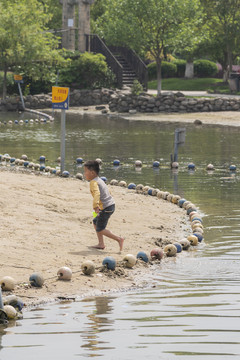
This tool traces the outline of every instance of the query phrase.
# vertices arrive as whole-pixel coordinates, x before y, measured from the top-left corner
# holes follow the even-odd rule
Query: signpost
[[[15,74],[14,76],[14,80],[18,85],[19,92],[22,104],[23,110],[25,110],[25,106],[23,97],[21,87],[21,85],[19,84],[23,83],[23,77],[20,75]]]
[[[56,86],[52,87],[52,108],[55,109],[61,109],[61,161],[61,172],[62,174],[65,168],[65,135],[66,131],[65,129],[66,117],[66,113],[65,111],[69,109],[69,88],[63,87],[59,87]]]
[[[175,129],[174,150],[174,156],[171,155],[171,163],[179,161],[178,160],[178,149],[179,145],[181,145],[185,143],[186,131],[186,129],[184,128],[177,128],[179,129]]]

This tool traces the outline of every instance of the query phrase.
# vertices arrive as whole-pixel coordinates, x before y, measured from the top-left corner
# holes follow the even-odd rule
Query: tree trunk
[[[159,59],[156,60],[157,68],[157,95],[160,95],[161,94],[162,86],[162,82],[161,67],[161,60]]]
[[[6,98],[7,92],[7,67],[5,64],[4,69],[3,84],[3,100],[7,99]]]
[[[193,61],[187,61],[186,65],[185,74],[185,78],[192,79],[194,76],[194,66]]]

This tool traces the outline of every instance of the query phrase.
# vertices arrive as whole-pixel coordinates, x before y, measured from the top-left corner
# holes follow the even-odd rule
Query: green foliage
[[[177,66],[176,64],[164,61],[162,61],[161,73],[162,77],[162,78],[166,78],[175,77],[177,73]],[[157,77],[157,67],[156,62],[153,62],[148,65],[148,75],[150,80],[156,79]]]
[[[9,94],[16,93],[17,91],[17,87],[15,83],[14,82],[13,74],[12,73],[8,73],[7,76],[7,86],[10,91]],[[3,84],[3,79],[4,75],[3,71],[0,71],[0,94],[2,94]]]
[[[208,60],[198,60],[194,61],[194,75],[198,77],[213,77],[217,74],[218,70],[217,66],[215,63]]]
[[[75,53],[66,52],[65,56],[67,59],[67,66],[60,69],[59,80],[59,85],[65,86],[69,86],[72,88],[91,88],[106,87],[110,87],[114,85],[114,75],[108,67],[105,58],[102,54],[93,54],[85,52],[86,53],[73,52]]]
[[[220,86],[223,84],[221,79],[213,78],[196,78],[192,79],[176,78],[169,78],[167,79],[163,79],[163,90],[176,91],[206,91],[210,89],[216,89],[218,85]],[[148,88],[151,89],[156,90],[157,88],[157,82],[158,81],[154,80],[148,83]],[[229,89],[229,85],[225,86]]]
[[[178,77],[184,77],[185,73],[186,64],[186,60],[179,59],[176,59],[172,62],[177,66],[177,70],[176,75]]]
[[[143,87],[141,83],[137,80],[135,79],[133,82],[133,84],[131,88],[131,93],[134,95],[138,95],[143,92]]]
[[[52,76],[52,68],[53,64],[62,63],[63,59],[58,49],[58,40],[50,33],[46,31],[46,26],[52,17],[45,12],[44,4],[42,6],[38,0],[13,0],[15,1],[0,0],[0,69],[6,73],[10,71],[27,76],[35,80],[41,79],[47,82]],[[6,94],[6,87],[3,83],[3,98]]]

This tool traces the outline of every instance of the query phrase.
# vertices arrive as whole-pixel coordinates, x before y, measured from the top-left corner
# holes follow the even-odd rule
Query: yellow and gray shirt
[[[98,207],[102,210],[114,204],[115,204],[114,200],[110,193],[108,188],[104,181],[100,178],[96,177],[90,181],[90,191],[93,197],[93,209],[97,207]]]

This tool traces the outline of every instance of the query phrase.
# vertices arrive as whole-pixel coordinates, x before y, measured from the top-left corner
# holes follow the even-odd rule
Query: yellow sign
[[[20,75],[14,75],[14,80],[17,81],[22,81],[23,79],[24,78]]]
[[[68,109],[69,103],[69,88],[63,87],[58,87],[54,86],[53,88],[52,86],[52,106],[53,108],[64,109]]]

